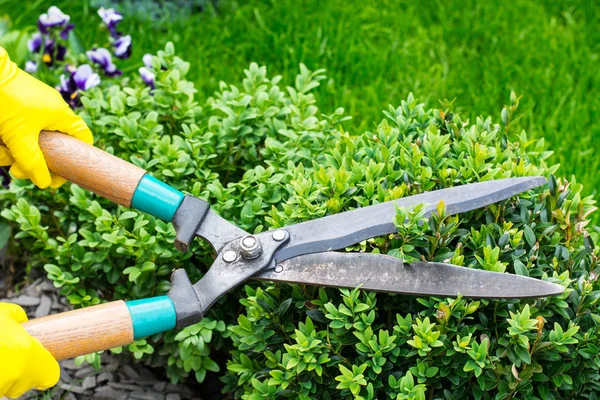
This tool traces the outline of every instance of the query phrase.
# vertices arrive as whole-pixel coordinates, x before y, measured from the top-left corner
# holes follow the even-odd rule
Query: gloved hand
[[[12,398],[18,397],[32,388],[43,390],[55,385],[59,378],[60,372],[59,365],[49,352],[44,348],[38,340],[30,336],[20,324],[28,319],[23,309],[18,305],[7,303],[0,303],[0,397],[5,396]]]
[[[63,178],[56,176],[51,176],[38,142],[40,130],[59,131],[77,138],[90,144],[93,142],[92,134],[81,117],[77,116],[64,101],[58,91],[45,84],[19,69],[11,62],[5,49],[0,46],[0,139],[6,146],[0,146],[0,166],[12,165],[10,172],[15,178],[30,179],[40,188],[57,187],[66,182]]]

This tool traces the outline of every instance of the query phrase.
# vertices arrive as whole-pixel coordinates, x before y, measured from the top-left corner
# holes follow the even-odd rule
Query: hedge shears
[[[424,296],[495,298],[521,298],[554,296],[563,292],[563,287],[553,283],[523,276],[474,269],[436,262],[405,262],[397,258],[380,254],[335,252],[368,239],[397,232],[394,222],[398,207],[410,209],[422,203],[425,216],[431,215],[442,200],[445,204],[446,214],[451,215],[488,206],[544,184],[544,177],[519,177],[482,182],[433,191],[348,211],[252,235],[222,218],[203,200],[183,193],[151,176],[143,169],[69,136],[56,132],[41,132],[40,143],[50,171],[118,204],[145,212],[173,224],[176,232],[175,247],[186,252],[195,236],[210,242],[217,255],[208,272],[196,283],[191,282],[185,270],[177,268],[171,275],[171,290],[164,296],[128,301],[116,301],[31,320],[23,325],[59,360],[126,345],[137,339],[199,322],[208,309],[222,296],[248,279],[254,279],[310,285],[351,288]]]

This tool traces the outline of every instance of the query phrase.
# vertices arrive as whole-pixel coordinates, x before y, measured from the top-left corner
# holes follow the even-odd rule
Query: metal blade
[[[424,296],[432,296],[455,297],[460,294],[466,297],[483,298],[520,298],[552,296],[562,294],[565,288],[556,284],[532,278],[505,273],[500,273],[474,269],[441,263],[416,262],[405,265],[401,259],[378,254],[325,252],[299,256],[282,262],[274,269],[263,271],[253,277],[255,279],[322,286],[354,288],[360,285],[362,289],[384,292]]]
[[[248,233],[220,216],[215,212],[213,210],[209,209],[204,221],[199,227],[195,234],[210,242],[214,249],[218,252],[231,240],[250,235]]]
[[[395,205],[409,209],[419,204],[425,204],[424,210],[428,216],[435,210],[440,201],[444,201],[447,214],[451,215],[481,208],[508,198],[525,191],[542,185],[547,181],[542,177],[522,177],[489,181],[459,186],[435,191],[427,192],[417,195],[341,213],[285,227],[291,236],[288,245],[277,252],[274,259],[278,262],[300,255],[339,249],[355,244],[367,239],[396,232],[397,230],[393,223],[396,213]]]

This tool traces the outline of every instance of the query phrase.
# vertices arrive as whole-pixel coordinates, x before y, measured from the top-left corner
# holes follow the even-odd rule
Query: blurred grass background
[[[460,0],[449,2],[315,0],[241,1],[219,0],[216,7],[201,0],[170,2],[151,0],[131,0],[45,1],[0,0],[0,15],[8,15],[13,28],[33,32],[38,15],[54,4],[70,15],[79,36],[89,49],[94,43],[101,22],[95,11],[101,5],[114,7],[126,15],[119,31],[132,34],[134,45],[132,59],[117,64],[125,70],[138,70],[143,53],[157,51],[168,41],[174,41],[178,54],[192,63],[191,76],[198,86],[200,101],[210,95],[222,80],[232,83],[241,82],[243,69],[252,61],[267,66],[271,75],[282,74],[286,83],[292,83],[301,61],[311,69],[326,68],[329,81],[320,88],[319,105],[325,114],[340,106],[355,118],[345,127],[356,132],[373,128],[381,119],[388,104],[397,105],[410,92],[430,106],[437,106],[440,98],[456,99],[455,110],[469,117],[493,115],[498,122],[502,106],[508,102],[511,89],[522,95],[519,125],[534,136],[547,138],[546,148],[555,152],[552,161],[561,163],[560,175],[575,178],[586,185],[586,194],[595,193],[600,186],[599,160],[595,153],[600,143],[600,1],[490,1]]]

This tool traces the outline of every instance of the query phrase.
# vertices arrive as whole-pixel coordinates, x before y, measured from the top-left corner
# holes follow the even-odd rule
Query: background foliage
[[[178,2],[178,8],[167,7],[167,13],[155,13],[156,4],[171,2],[97,0],[76,2],[44,0],[24,3],[18,0],[0,0],[0,15],[7,13],[16,29],[34,29],[32,22],[51,5],[56,5],[78,22],[76,32],[87,46],[94,42],[99,26],[94,6],[111,4],[128,14],[121,26],[136,39],[128,70],[137,69],[137,62],[144,53],[154,52],[168,41],[174,42],[179,52],[192,62],[189,79],[194,82],[201,100],[210,96],[221,80],[233,82],[251,62],[269,66],[288,82],[293,80],[301,61],[311,69],[326,68],[329,80],[318,89],[317,104],[325,110],[343,106],[353,118],[347,129],[373,129],[388,104],[397,104],[410,92],[417,94],[427,106],[437,106],[438,99],[458,98],[457,109],[470,118],[502,108],[511,89],[524,95],[520,109],[523,116],[517,124],[526,128],[533,137],[545,137],[549,147],[555,151],[554,162],[560,163],[563,176],[576,175],[585,186],[585,193],[590,194],[600,187],[599,160],[593,153],[600,141],[600,98],[591,94],[600,92],[600,76],[597,65],[600,54],[600,5],[593,1],[516,1],[512,2],[461,0],[448,4],[440,1],[423,4],[407,1],[350,2],[341,0],[327,1],[297,1],[221,0],[216,11],[205,1]],[[205,13],[187,12],[203,5]],[[131,2],[140,13],[131,14]]]
[[[446,398],[595,398],[599,379],[598,334],[597,232],[587,224],[595,208],[579,182],[561,179],[543,140],[533,139],[520,129],[527,118],[518,119],[520,98],[503,92],[497,118],[468,118],[447,100],[437,110],[421,104],[411,95],[380,112],[348,120],[344,110],[332,106],[336,99],[358,112],[354,100],[375,107],[347,81],[340,87],[323,72],[297,63],[281,67],[285,75],[279,77],[254,63],[217,86],[197,75],[203,63],[178,50],[191,64],[177,57],[169,44],[152,59],[156,88],[152,91],[136,75],[142,59],[135,46],[144,46],[144,35],[134,34],[134,56],[119,65],[125,75],[83,93],[81,112],[94,129],[97,145],[143,167],[182,190],[209,200],[216,210],[248,231],[254,232],[442,187],[502,177],[540,174],[549,178],[549,185],[493,207],[448,218],[440,204],[439,215],[423,222],[418,210],[397,215],[398,234],[361,243],[348,250],[388,253],[407,259],[446,260],[469,267],[516,273],[559,282],[569,288],[561,298],[518,301],[476,301],[464,299],[417,298],[311,287],[252,283],[221,300],[201,323],[178,332],[161,334],[126,347],[135,359],[163,368],[174,383],[185,378],[203,382],[207,373],[219,371],[226,389],[245,399],[285,397],[309,398],[390,397],[401,399]],[[71,184],[56,191],[39,191],[26,182],[17,182],[0,194],[3,218],[10,221],[15,234],[10,247],[15,266],[43,269],[74,306],[95,304],[102,300],[151,296],[167,292],[169,271],[182,266],[197,280],[215,256],[206,244],[196,243],[189,254],[173,250],[173,227],[144,214],[118,207]],[[247,5],[199,17],[209,25],[250,12],[257,19],[263,7]],[[58,76],[49,73],[42,77],[55,85]],[[382,75],[379,89],[386,92],[389,82]],[[382,27],[375,23],[356,40]],[[352,76],[340,65],[341,72],[331,71],[339,77]],[[143,28],[129,21],[127,33]],[[279,63],[295,59],[291,56],[280,55]],[[166,18],[159,29],[169,30]]]

